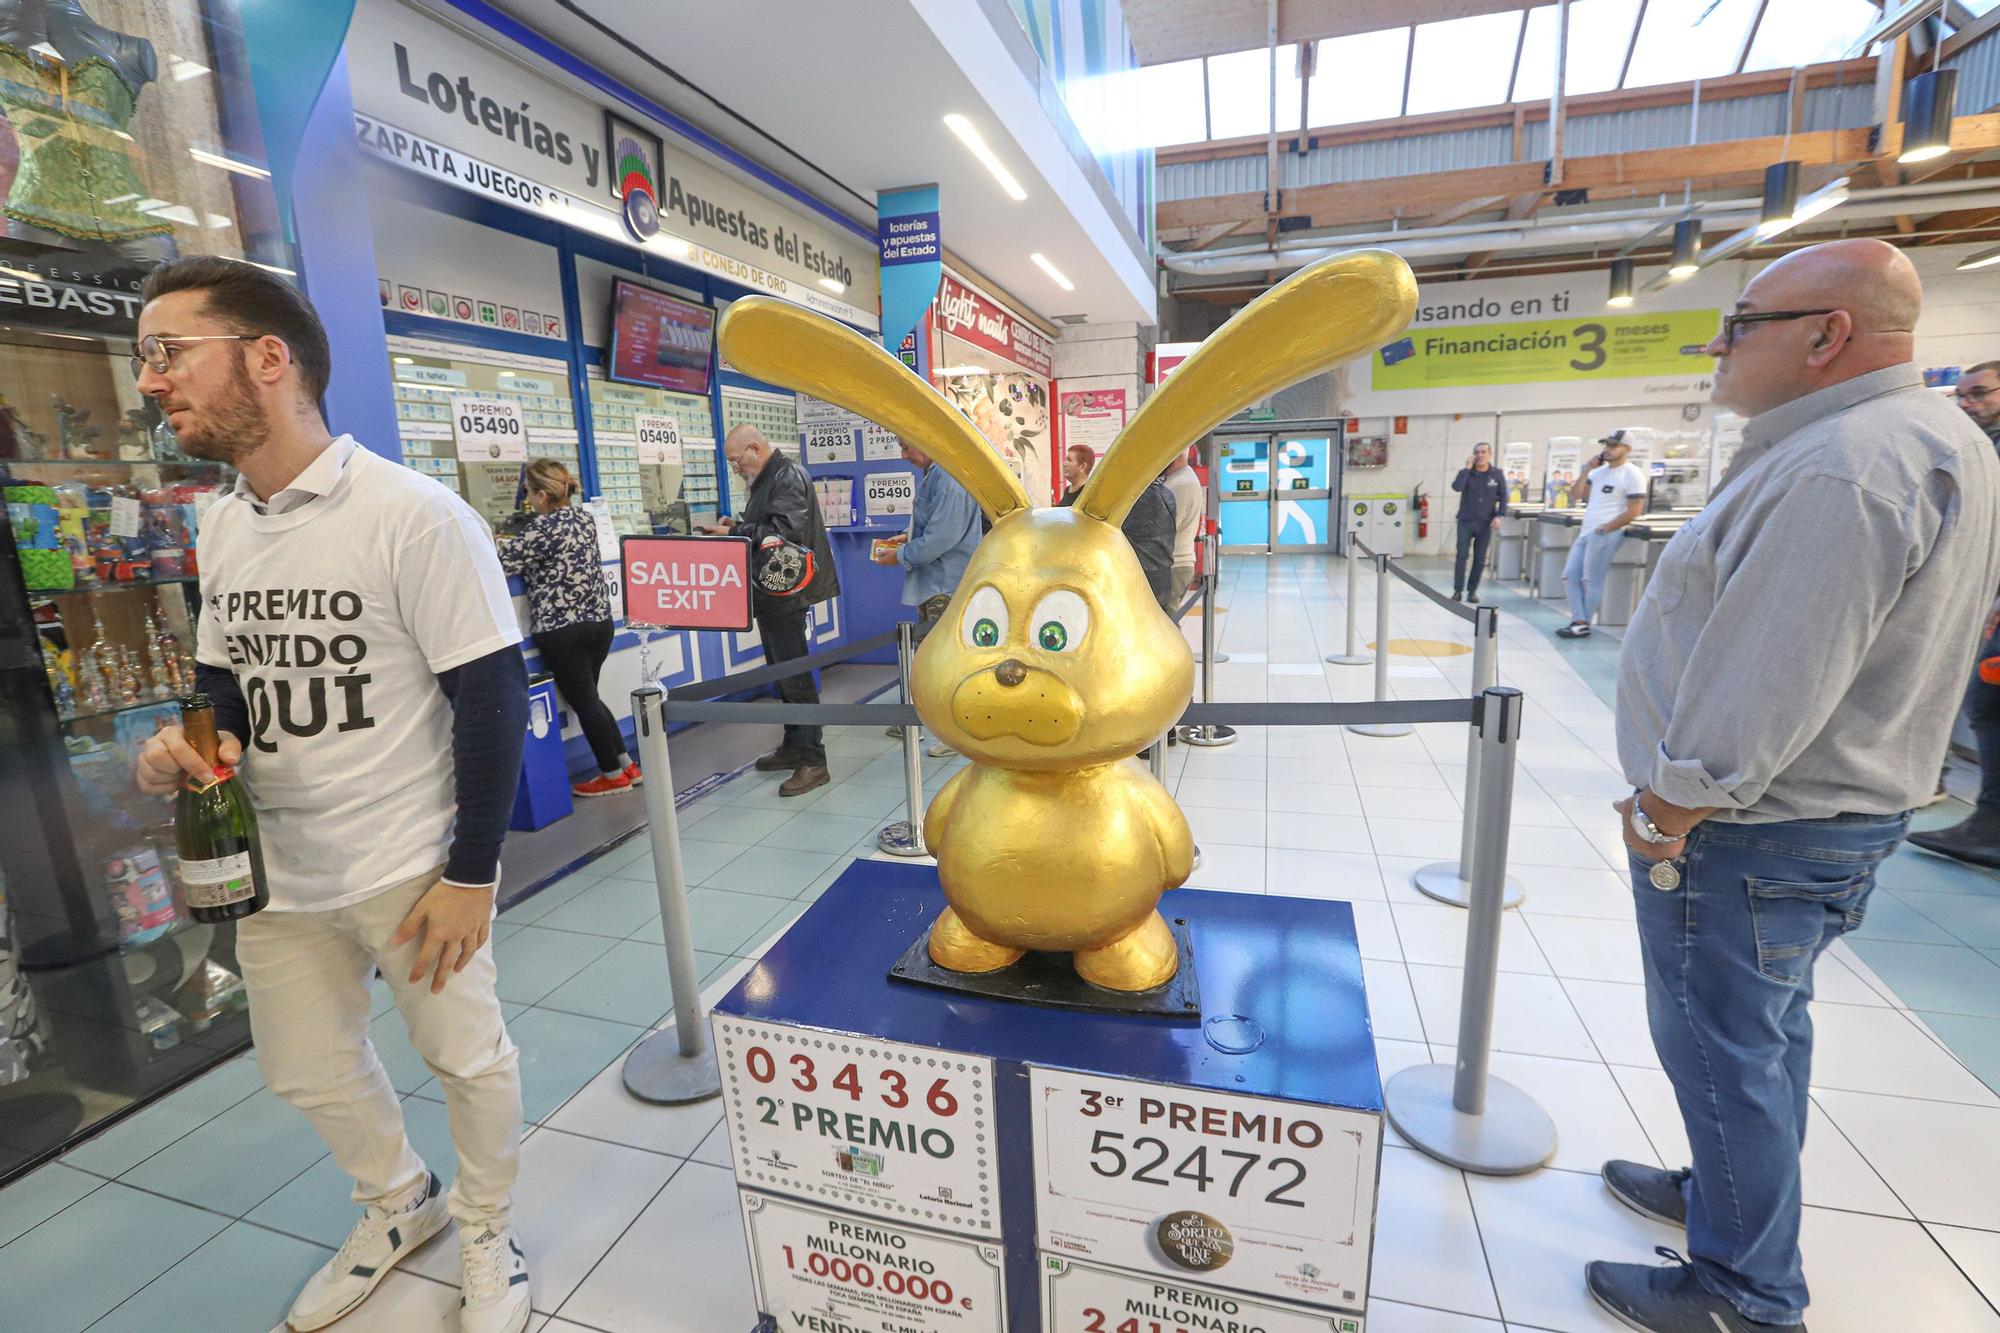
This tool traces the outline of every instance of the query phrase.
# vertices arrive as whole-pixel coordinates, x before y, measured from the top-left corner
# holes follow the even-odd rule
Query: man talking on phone
[[[239,767],[258,816],[271,902],[235,927],[258,1064],[269,1088],[309,1118],[365,1212],[332,1259],[310,1278],[287,1317],[295,1333],[327,1327],[358,1307],[396,1265],[455,1218],[461,1247],[461,1333],[520,1333],[530,1316],[530,1279],[509,1219],[523,1121],[518,1056],[502,1019],[490,936],[499,866],[520,765],[528,705],[519,626],[488,529],[451,490],[328,431],[319,407],[331,369],[328,340],[313,306],[279,278],[245,262],[190,256],[159,267],[145,280],[135,369],[138,390],[156,401],[188,455],[234,466],[237,485],[204,516],[197,686],[214,700],[222,764]],[[449,1196],[408,1142],[400,1101],[368,1037],[371,979],[379,967],[418,1051],[444,1090],[458,1168]],[[144,744],[135,767],[141,790],[164,796],[207,769],[175,726]]]

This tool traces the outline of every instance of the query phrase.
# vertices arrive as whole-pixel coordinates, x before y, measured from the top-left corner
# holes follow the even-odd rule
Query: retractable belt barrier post
[[[1346,594],[1345,598],[1346,626],[1345,652],[1324,657],[1325,663],[1341,665],[1369,665],[1375,660],[1373,654],[1362,651],[1358,639],[1358,603],[1360,544],[1357,538],[1349,533],[1346,545]]]
[[[1384,703],[1389,701],[1389,662],[1391,559],[1387,554],[1374,554],[1377,572],[1376,639],[1374,646],[1374,702]],[[1411,734],[1413,727],[1400,721],[1349,725],[1348,730],[1357,734],[1378,737],[1399,737]],[[1350,602],[1350,621],[1352,616],[1352,607]]]
[[[1516,756],[1524,700],[1517,689],[1490,686],[1479,697],[1473,724],[1480,743],[1473,874],[1455,1067],[1439,1063],[1409,1068],[1393,1077],[1385,1089],[1384,1105],[1391,1123],[1413,1146],[1453,1166],[1485,1174],[1521,1174],[1542,1166],[1554,1152],[1557,1132],[1547,1112],[1526,1092],[1488,1073],[1493,1012],[1503,917],[1502,903]]]
[[[1477,830],[1476,814],[1479,804],[1481,738],[1476,728],[1468,728],[1467,764],[1460,854],[1457,862],[1437,862],[1422,867],[1412,874],[1412,885],[1431,898],[1450,905],[1464,907],[1470,903]],[[1481,606],[1474,610],[1474,635],[1471,690],[1475,697],[1497,683],[1497,610]],[[1503,907],[1516,907],[1524,897],[1523,887],[1510,875],[1504,881]]]
[[[663,690],[650,682],[632,691],[632,702],[642,765],[648,780],[643,786],[674,1008],[674,1029],[653,1034],[634,1048],[625,1061],[622,1077],[630,1093],[649,1102],[674,1105],[701,1101],[721,1094],[720,1073],[701,1006],[673,784],[668,752]]]
[[[1216,596],[1219,579],[1219,535],[1211,531],[1202,533],[1200,539],[1206,545],[1207,557],[1203,563],[1201,598],[1202,613],[1205,625],[1213,622],[1216,612]],[[1229,656],[1215,648],[1213,636],[1204,631],[1203,662],[1227,663]]]
[[[1216,651],[1216,617],[1214,613],[1215,571],[1212,567],[1205,572],[1201,665],[1201,697],[1204,704],[1213,703],[1213,667],[1218,659]],[[1187,744],[1203,747],[1217,747],[1234,743],[1237,730],[1231,726],[1211,723],[1200,727],[1189,727],[1181,730],[1180,737]]]
[[[900,857],[919,858],[929,856],[922,829],[924,805],[922,797],[922,730],[920,724],[910,723],[901,727],[906,789],[906,819],[888,824],[878,833],[877,846],[883,852]],[[917,628],[913,622],[901,622],[897,630],[898,660],[903,703],[913,706],[912,677]]]

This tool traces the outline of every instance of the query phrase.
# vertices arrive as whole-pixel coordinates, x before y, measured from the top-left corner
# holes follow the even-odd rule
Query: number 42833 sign
[[[991,1061],[946,1051],[719,1016],[714,1021],[736,1175],[746,1188],[786,1194],[957,1234],[998,1238],[1001,1230],[995,1168]]]

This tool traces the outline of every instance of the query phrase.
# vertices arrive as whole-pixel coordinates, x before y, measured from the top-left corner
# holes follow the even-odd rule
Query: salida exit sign
[[[670,629],[749,630],[752,617],[749,582],[751,545],[747,537],[627,536],[620,540],[626,624],[636,627]]]

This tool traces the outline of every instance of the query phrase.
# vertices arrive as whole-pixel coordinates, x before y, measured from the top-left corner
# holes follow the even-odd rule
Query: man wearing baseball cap
[[[1556,631],[1559,637],[1570,639],[1588,637],[1592,631],[1591,622],[1603,597],[1609,569],[1619,544],[1621,530],[1643,513],[1648,483],[1644,470],[1627,460],[1632,447],[1625,430],[1617,430],[1600,440],[1601,450],[1586,466],[1584,474],[1571,489],[1571,502],[1585,504],[1582,527],[1568,555],[1563,576],[1573,623]]]

